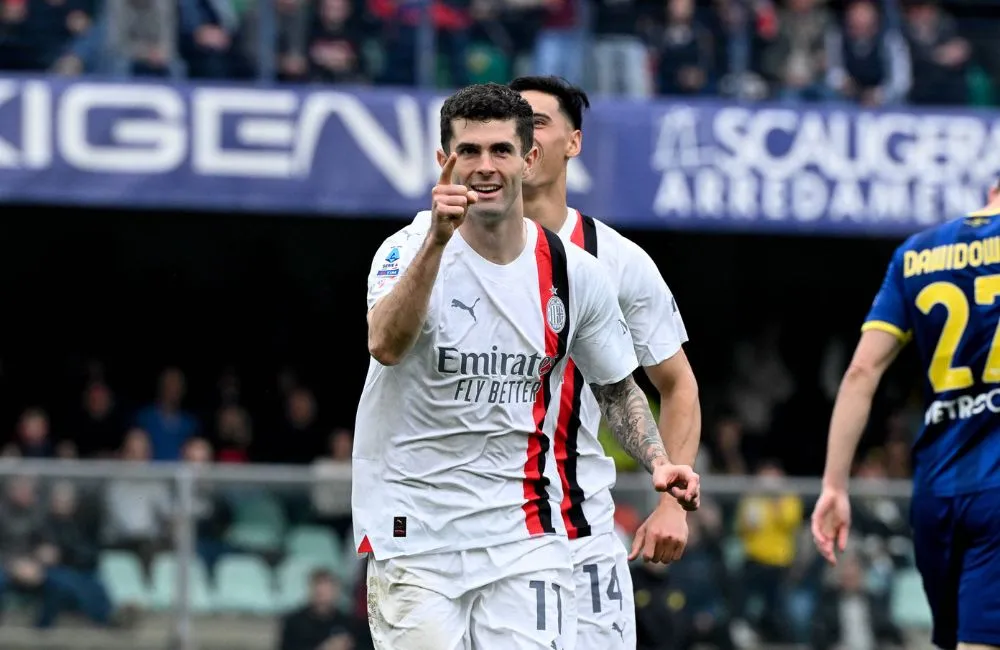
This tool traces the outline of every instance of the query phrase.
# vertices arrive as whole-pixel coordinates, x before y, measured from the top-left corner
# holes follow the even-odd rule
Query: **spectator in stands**
[[[3,37],[0,41],[0,67],[5,70],[40,71],[51,67],[75,39],[90,29],[96,0],[3,0],[0,4],[0,27],[3,31]]]
[[[895,480],[908,480],[912,478],[910,444],[906,438],[898,436],[891,436],[886,441],[884,447],[886,455],[886,466],[887,478]]]
[[[710,458],[711,473],[734,476],[743,476],[748,474],[748,460],[750,456],[749,451],[745,446],[749,443],[745,437],[743,424],[734,413],[723,413],[716,422],[704,446],[708,451]]]
[[[866,568],[861,557],[855,552],[848,552],[840,557],[834,573],[834,580],[825,590],[819,601],[819,610],[814,618],[812,645],[816,650],[831,650],[843,648],[853,650],[873,650],[890,646],[899,646],[903,644],[902,633],[892,624],[888,607],[870,594],[866,586]]]
[[[280,641],[277,650],[355,650],[358,639],[357,623],[340,610],[341,591],[339,583],[329,570],[321,569],[313,572],[310,578],[310,596],[309,603],[301,609],[289,614],[282,621],[281,626]]]
[[[634,567],[633,574],[637,620],[638,648],[653,650],[697,647],[703,644],[722,650],[731,650],[734,646],[729,630],[729,606],[726,592],[730,579],[724,563],[719,543],[723,529],[721,514],[714,504],[703,502],[701,510],[688,518],[689,534],[683,561],[665,567],[664,565],[643,563]],[[671,635],[661,635],[664,620],[670,620]]]
[[[319,426],[315,397],[308,388],[298,387],[290,391],[286,403],[285,421],[282,428],[281,438],[282,444],[275,448],[275,453],[270,462],[292,464],[310,464],[319,456],[323,454],[325,437]]]
[[[38,507],[38,490],[34,479],[26,477],[16,477],[6,482],[4,497],[0,504],[0,601],[2,605],[4,595],[11,589],[24,593],[41,594],[46,583],[45,570],[46,549],[44,543],[44,510]],[[45,621],[39,620],[40,625]]]
[[[125,429],[116,407],[112,390],[102,381],[93,381],[85,387],[82,397],[82,412],[74,430],[75,438],[80,455],[86,458],[112,458],[121,445]]]
[[[250,461],[250,448],[252,444],[252,424],[249,413],[244,408],[234,405],[228,405],[219,410],[217,417],[217,431],[216,436],[218,448],[217,460],[222,463],[233,463],[242,464]]]
[[[816,0],[788,0],[786,7],[779,11],[777,34],[764,51],[762,63],[764,74],[775,86],[781,98],[792,101],[819,101],[829,98],[829,92],[826,83],[828,42],[836,29],[832,17],[824,7],[818,6]]]
[[[108,546],[135,552],[148,568],[154,554],[169,545],[170,524],[172,517],[172,500],[169,486],[159,481],[127,478],[110,480],[105,491],[105,523],[104,535]],[[135,428],[126,433],[121,454],[122,460],[139,466],[149,463],[151,453],[150,440],[145,431]]]
[[[656,39],[657,49],[658,93],[666,95],[697,95],[705,91],[713,72],[713,38],[709,30],[695,17],[695,4],[693,0],[667,0],[665,22]]]
[[[608,95],[622,95],[630,98],[641,99],[648,98],[652,93],[648,47],[640,36],[641,17],[638,3],[632,0],[596,0],[593,24],[593,49],[595,80],[595,88],[598,93]]]
[[[101,625],[112,624],[113,608],[105,588],[96,575],[98,551],[96,540],[92,539],[81,523],[77,506],[77,497],[74,484],[63,482],[55,485],[50,494],[50,509],[44,529],[44,535],[47,565],[46,579],[49,583],[40,618],[40,626],[47,627],[54,625],[61,610],[66,607],[80,611],[90,620]]]
[[[17,428],[17,436],[15,443],[20,457],[27,458],[52,458],[54,454],[54,446],[50,433],[50,423],[47,413],[39,408],[33,407],[25,410],[20,417]]]
[[[276,46],[276,70],[280,81],[300,81],[307,77],[308,69],[306,53],[313,4],[308,0],[275,0],[274,7]],[[256,75],[257,65],[264,53],[260,51],[261,22],[262,18],[259,14],[260,4],[252,1],[241,18],[239,37],[241,75]]]
[[[866,497],[854,499],[852,514],[853,532],[863,536],[873,536],[886,540],[896,536],[908,537],[910,532],[908,516],[899,503],[890,498],[873,498]],[[868,452],[858,465],[855,472],[856,478],[871,481],[886,481],[888,477],[885,452],[881,447]]]
[[[758,621],[758,629],[767,641],[782,642],[788,638],[785,592],[786,574],[796,558],[797,536],[802,523],[803,507],[801,499],[793,494],[778,495],[746,496],[739,502],[737,513],[736,530],[743,540],[746,562],[743,569],[747,591],[744,606],[744,618],[752,620],[746,605],[755,599],[764,606]],[[769,460],[761,463],[756,473],[760,480],[776,488],[785,474],[777,461]]]
[[[148,434],[152,450],[152,460],[161,461],[176,461],[180,459],[181,450],[186,441],[198,434],[198,423],[195,417],[181,408],[186,392],[185,377],[179,369],[170,367],[164,370],[160,377],[156,402],[140,411],[136,418],[136,425]]]
[[[969,43],[960,36],[956,22],[940,8],[934,0],[910,0],[906,12],[906,33],[912,60],[913,84],[909,94],[909,101],[914,104],[960,105],[968,102],[968,89],[966,75],[971,54]]]
[[[417,78],[418,30],[421,24],[424,4],[409,0],[368,0],[367,5],[369,13],[381,22],[380,40],[384,46],[385,59],[380,82],[390,85],[415,85]],[[467,63],[468,36],[471,23],[469,12],[470,0],[432,0],[431,5],[431,20],[436,30],[438,53],[447,64],[448,86],[459,87],[466,85],[468,76]]]
[[[330,480],[336,473],[350,468],[353,443],[353,434],[349,429],[337,428],[330,435],[328,453],[315,461],[315,475],[316,481],[312,493],[312,506],[317,523],[328,525],[343,539],[350,545],[354,542],[350,537],[352,520],[350,510],[349,491],[344,489],[344,483]]]
[[[226,500],[220,497],[210,485],[200,484],[195,489],[193,508],[198,552],[209,569],[213,570],[218,559],[232,550],[224,540],[227,531],[233,520],[233,514]],[[211,443],[201,438],[193,438],[186,443],[183,452],[184,462],[202,466],[211,463],[214,455]]]
[[[103,2],[104,11],[97,15],[93,28],[77,38],[54,66],[54,70],[61,74],[75,75],[85,71],[96,72],[129,73],[146,76],[162,76],[180,71],[176,63],[176,44],[178,15],[177,4],[168,0],[110,0]]]
[[[534,52],[534,74],[561,76],[576,85],[583,85],[588,56],[586,27],[587,23],[588,0],[541,0],[536,5],[544,10],[541,30],[536,38]]]
[[[872,0],[854,0],[848,5],[845,16],[843,33],[832,32],[830,46],[827,53],[829,57],[827,79],[828,85],[841,96],[870,108],[904,101],[911,85],[909,50],[902,35],[898,31],[881,26],[878,8]]]
[[[308,47],[309,63],[309,75],[312,80],[327,83],[358,83],[365,80],[367,71],[364,49],[364,42],[368,35],[365,23],[354,11],[351,0],[318,0],[316,16],[312,24]]]
[[[771,427],[775,408],[789,400],[796,391],[796,382],[785,361],[781,347],[782,329],[780,324],[773,322],[764,326],[759,334],[752,339],[743,340],[736,343],[733,353],[731,386],[729,392],[729,400],[741,422],[748,439],[758,439],[764,436]]]
[[[235,70],[232,49],[234,39],[240,27],[240,18],[235,2],[231,0],[179,0],[182,43],[181,51],[188,65],[188,75],[193,78],[224,79],[230,77]]]

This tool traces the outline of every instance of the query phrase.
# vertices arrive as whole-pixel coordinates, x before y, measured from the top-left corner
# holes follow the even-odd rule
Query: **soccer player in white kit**
[[[534,76],[517,78],[509,84],[531,104],[535,115],[535,141],[541,155],[524,182],[525,215],[598,258],[608,272],[634,343],[635,354],[661,396],[660,432],[672,461],[694,464],[700,437],[700,412],[697,383],[682,347],[688,337],[675,301],[652,259],[638,246],[603,223],[567,207],[567,162],[580,153],[582,142],[582,116],[589,103],[585,92],[558,78]],[[637,532],[630,555],[613,531],[614,505],[610,490],[615,482],[614,462],[605,455],[597,436],[602,413],[571,359],[565,373],[559,399],[573,407],[561,411],[556,430],[555,457],[564,492],[561,510],[573,554],[578,620],[577,650],[606,650],[636,647],[635,609],[628,561],[642,555],[646,561],[669,562],[680,558],[687,540],[686,512],[675,499],[664,499]]]
[[[698,478],[691,468],[670,463],[646,402],[630,374],[637,365],[628,331],[606,274],[592,257],[523,217],[521,178],[535,161],[532,108],[516,92],[498,84],[466,87],[447,100],[441,110],[442,175],[432,194],[432,211],[384,242],[373,262],[368,287],[370,368],[357,414],[353,467],[353,520],[358,551],[368,554],[369,623],[379,650],[572,650],[575,646],[575,603],[568,543],[558,513],[561,487],[547,458],[560,407],[554,387],[571,354],[608,418],[652,472],[654,485],[693,508],[698,504]]]

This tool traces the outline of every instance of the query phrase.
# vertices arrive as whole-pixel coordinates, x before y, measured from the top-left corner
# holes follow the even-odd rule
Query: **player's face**
[[[457,154],[453,182],[467,187],[478,193],[478,200],[469,210],[469,216],[491,219],[497,219],[511,212],[517,201],[521,200],[522,179],[531,168],[537,155],[534,146],[526,155],[522,152],[514,120],[484,122],[460,119],[453,122],[453,138],[450,149]],[[443,164],[446,158],[445,153],[438,151],[439,162]]]
[[[553,183],[565,172],[567,160],[580,154],[582,139],[582,133],[578,130],[574,129],[570,121],[560,109],[558,99],[551,95],[537,91],[523,91],[522,96],[532,107],[535,115],[534,132],[536,147],[539,151],[539,160],[525,179],[525,184],[532,188]]]

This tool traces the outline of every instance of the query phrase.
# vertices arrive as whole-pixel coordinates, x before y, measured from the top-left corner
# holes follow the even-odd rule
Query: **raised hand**
[[[478,197],[476,193],[465,186],[452,183],[454,169],[457,161],[457,154],[452,153],[443,166],[438,183],[432,190],[432,224],[429,236],[433,237],[436,243],[443,245],[448,242],[458,227],[462,224],[470,206],[477,202]]]

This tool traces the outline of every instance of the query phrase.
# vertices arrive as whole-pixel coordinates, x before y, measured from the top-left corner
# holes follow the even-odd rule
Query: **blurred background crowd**
[[[0,10],[0,68],[21,71],[50,71],[70,75],[94,72],[218,80],[257,79],[294,82],[437,86],[446,87],[486,81],[504,82],[519,74],[556,74],[601,95],[622,95],[639,99],[660,95],[709,96],[797,101],[848,101],[870,106],[891,104],[991,105],[1000,72],[1000,42],[995,37],[999,17],[988,3],[942,4],[937,0],[710,0],[200,0],[3,0]]]

